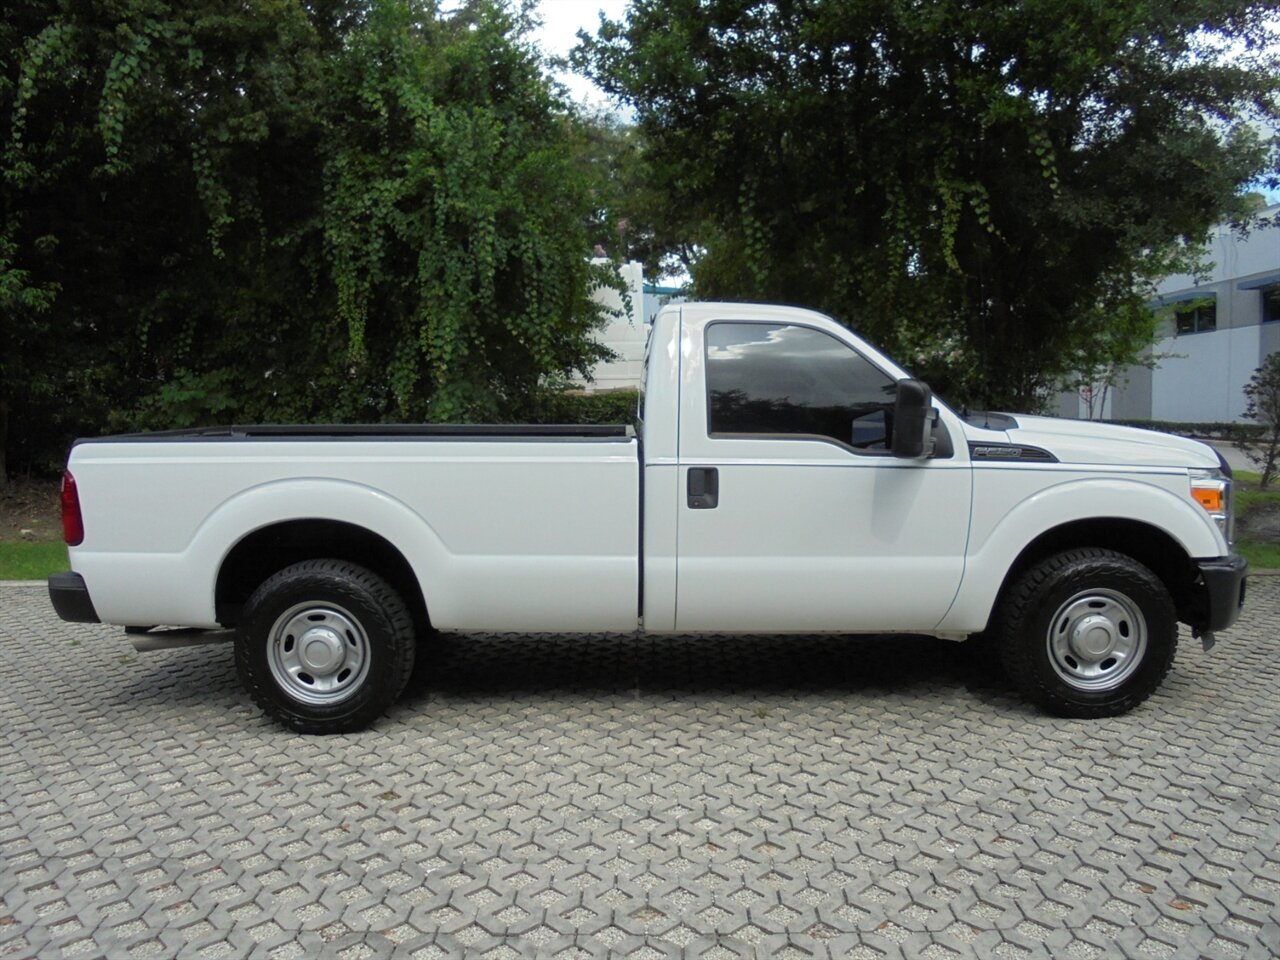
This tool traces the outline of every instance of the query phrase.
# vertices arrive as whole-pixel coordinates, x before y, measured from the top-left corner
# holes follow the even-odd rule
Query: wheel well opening
[[[431,627],[417,576],[408,562],[396,547],[379,535],[359,526],[345,522],[319,519],[303,519],[279,523],[254,531],[236,544],[221,564],[215,588],[215,616],[227,628],[235,624],[245,603],[256,588],[270,576],[291,564],[311,559],[332,558],[359,564],[387,580],[406,602],[420,636]]]
[[[1194,586],[1198,573],[1189,555],[1177,541],[1163,530],[1140,521],[1124,518],[1110,517],[1087,519],[1064,524],[1044,532],[1025,547],[1006,574],[996,605],[998,610],[1006,590],[1025,571],[1047,557],[1065,550],[1088,547],[1108,549],[1127,555],[1150,569],[1164,584],[1175,602],[1180,620],[1185,620],[1194,602]]]

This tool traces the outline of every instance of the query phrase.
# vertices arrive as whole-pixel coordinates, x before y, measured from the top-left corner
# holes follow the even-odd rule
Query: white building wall
[[[1225,225],[1219,225],[1211,231],[1205,258],[1211,265],[1208,278],[1199,282],[1210,284],[1277,269],[1280,264],[1280,230],[1273,226],[1254,230],[1244,238]],[[1182,274],[1168,276],[1158,285],[1157,292],[1163,294],[1192,289],[1197,286],[1197,278]],[[1260,215],[1265,221],[1280,216],[1280,204],[1261,210]]]
[[[593,370],[594,382],[576,380],[583,390],[590,392],[639,387],[642,381],[644,353],[648,329],[643,317],[643,285],[642,264],[632,261],[619,265],[619,271],[627,287],[630,302],[629,309],[618,291],[604,287],[596,292],[597,301],[618,314],[597,334],[597,339],[617,354],[617,360],[598,364]]]
[[[1176,335],[1173,318],[1163,320],[1160,340],[1151,348],[1155,369],[1131,368],[1103,415],[1132,419],[1150,419],[1175,422],[1242,422],[1246,403],[1242,389],[1268,353],[1280,347],[1280,323],[1263,322],[1262,294],[1255,284],[1280,276],[1280,226],[1257,227],[1245,238],[1223,225],[1213,229],[1205,257],[1212,265],[1204,279],[1181,274],[1166,278],[1157,286],[1157,304],[1169,305],[1194,299],[1212,299],[1216,306],[1216,330]],[[1059,409],[1063,415],[1088,416],[1079,397],[1068,393],[1060,397]],[[1280,204],[1259,212],[1264,223],[1280,218]]]
[[[1151,383],[1152,419],[1179,422],[1224,422],[1242,420],[1245,403],[1243,389],[1259,363],[1259,326],[1252,325],[1163,339],[1155,346],[1155,354],[1165,354]]]

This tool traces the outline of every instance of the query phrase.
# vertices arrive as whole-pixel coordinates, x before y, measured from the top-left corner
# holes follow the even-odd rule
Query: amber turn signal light
[[[1224,491],[1217,487],[1194,487],[1192,491],[1192,496],[1208,513],[1222,513],[1224,509]]]

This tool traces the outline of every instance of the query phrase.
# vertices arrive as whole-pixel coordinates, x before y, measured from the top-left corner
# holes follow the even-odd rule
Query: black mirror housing
[[[918,459],[927,456],[930,451],[930,436],[933,418],[932,401],[932,391],[925,382],[914,379],[897,380],[891,446],[892,455],[899,458]]]

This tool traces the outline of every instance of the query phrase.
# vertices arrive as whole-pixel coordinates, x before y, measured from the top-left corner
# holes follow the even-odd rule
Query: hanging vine
[[[531,52],[519,39],[513,19],[499,4],[475,6],[466,24],[428,17],[406,2],[379,5],[353,41],[337,100],[345,137],[336,143],[326,166],[325,237],[337,293],[337,314],[347,333],[350,363],[360,370],[373,360],[370,343],[374,325],[380,338],[393,331],[396,345],[385,357],[394,404],[404,416],[471,420],[504,416],[545,377],[586,369],[597,352],[586,336],[600,317],[589,296],[582,211],[586,200],[583,182],[568,164],[563,145],[569,131]]]

